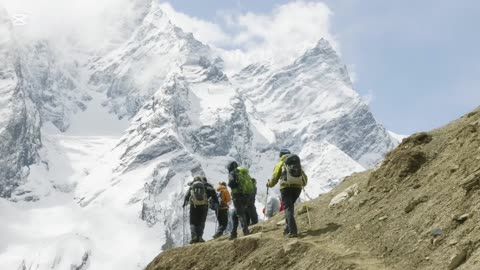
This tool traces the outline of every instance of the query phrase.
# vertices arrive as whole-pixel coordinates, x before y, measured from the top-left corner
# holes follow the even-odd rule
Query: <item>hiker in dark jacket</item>
[[[291,153],[288,149],[282,149],[280,152],[280,162],[276,166],[273,173],[272,179],[267,182],[267,187],[271,188],[275,186],[280,180],[280,189],[282,200],[285,205],[285,225],[284,234],[290,238],[297,237],[298,235],[297,227],[294,215],[294,204],[300,195],[302,191],[302,189],[306,184],[308,180],[307,177],[303,171],[300,166],[298,171],[299,175],[290,179],[299,179],[299,183],[289,183],[287,180],[287,174],[285,162],[289,157]],[[298,164],[300,165],[300,162],[298,158]],[[293,156],[297,157],[299,156],[293,155]]]
[[[258,217],[257,210],[255,205],[257,190],[256,179],[254,178],[252,178],[252,182],[254,183],[254,191],[251,195],[249,199],[249,202],[247,208],[246,215],[247,225],[253,225],[258,223]]]
[[[243,194],[240,189],[240,180],[238,174],[238,163],[234,161],[228,165],[229,179],[228,185],[232,190],[232,198],[235,210],[233,217],[232,216],[233,226],[231,233],[230,240],[237,238],[237,231],[239,223],[241,224],[244,236],[249,234],[245,213],[249,200],[249,194],[247,195]]]
[[[190,244],[205,242],[203,238],[203,234],[206,220],[208,212],[208,199],[213,198],[217,199],[215,191],[211,185],[203,181],[202,177],[196,176],[190,186],[185,196],[184,201],[183,208],[190,204],[190,219],[191,239]]]

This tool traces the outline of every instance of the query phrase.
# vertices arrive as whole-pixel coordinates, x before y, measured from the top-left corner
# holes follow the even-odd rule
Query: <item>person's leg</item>
[[[199,223],[197,229],[197,233],[198,241],[200,242],[204,242],[203,237],[204,230],[207,216],[208,214],[208,206],[204,205],[206,206],[203,206],[199,207]]]
[[[230,239],[233,239],[237,237],[237,233],[239,222],[239,221],[236,209],[233,213],[232,218],[233,227],[232,227]]]
[[[239,195],[233,200],[237,215],[237,216],[242,227],[242,228],[244,235],[248,235],[249,233],[245,215],[247,203],[246,198],[243,196]]]
[[[249,225],[253,225],[258,224],[258,217],[257,210],[255,205],[255,201],[253,200],[254,201],[250,201],[249,205],[249,209],[250,223]]]
[[[298,232],[296,222],[294,215],[294,207],[295,203],[299,196],[301,192],[301,189],[295,188],[285,188],[285,212],[286,222],[288,225],[288,231],[291,237],[292,236],[296,236]]]
[[[225,230],[226,230],[228,222],[228,209],[218,209],[217,214],[218,226],[217,230],[214,235],[213,238],[217,238],[223,235]]]
[[[190,225],[191,235],[191,239],[190,243],[194,243],[198,242],[197,227],[198,221],[199,221],[197,208],[192,205],[190,205]]]
[[[218,215],[219,213],[219,226],[218,231],[222,234],[223,234],[227,226],[228,222],[228,209],[220,209]]]
[[[281,197],[281,198],[285,205],[286,205],[286,201],[290,201],[290,198],[289,193],[287,188],[283,188],[285,189],[280,189]],[[287,217],[287,212],[285,212],[285,218],[284,235],[286,235],[290,233],[289,220],[288,215]]]

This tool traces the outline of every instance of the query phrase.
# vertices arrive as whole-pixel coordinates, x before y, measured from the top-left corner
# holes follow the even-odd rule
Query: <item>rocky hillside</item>
[[[254,234],[231,241],[223,238],[205,243],[170,250],[161,254],[147,266],[145,270],[176,269],[431,269],[480,269],[480,138],[480,107],[472,112],[442,128],[426,133],[415,134],[406,139],[394,150],[388,154],[384,162],[377,169],[352,175],[329,193],[297,207],[298,222],[302,232],[298,239],[283,240],[281,226],[283,215],[278,215],[267,222],[253,228]],[[311,228],[308,226],[308,208],[312,223]]]

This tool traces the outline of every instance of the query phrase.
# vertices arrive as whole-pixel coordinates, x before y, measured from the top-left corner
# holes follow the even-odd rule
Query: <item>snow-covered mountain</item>
[[[353,89],[347,70],[328,42],[323,40],[292,63],[282,68],[274,68],[268,63],[254,63],[230,77],[223,73],[222,60],[210,47],[196,40],[194,36],[173,25],[154,1],[143,14],[143,19],[128,25],[125,31],[132,36],[106,43],[116,44],[99,57],[100,50],[81,52],[92,57],[85,65],[72,59],[44,40],[26,44],[16,42],[13,29],[6,15],[0,17],[0,57],[7,60],[0,62],[0,193],[0,219],[9,221],[0,225],[1,235],[7,235],[0,247],[0,264],[13,269],[65,269],[66,265],[81,269],[142,269],[160,249],[183,244],[185,219],[181,206],[186,184],[196,175],[205,175],[214,184],[225,179],[227,161],[236,160],[248,167],[259,184],[257,207],[261,210],[265,191],[264,187],[278,158],[278,149],[288,147],[300,155],[310,180],[307,191],[311,197],[327,191],[349,174],[374,166],[398,143],[374,118],[367,106]],[[214,224],[210,222],[205,236],[212,236]]]

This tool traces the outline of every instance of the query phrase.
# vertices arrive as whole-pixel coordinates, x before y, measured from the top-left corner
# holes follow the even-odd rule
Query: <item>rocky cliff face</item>
[[[29,171],[29,166],[38,161],[38,155],[37,151],[41,145],[40,134],[40,118],[39,113],[25,89],[28,85],[28,81],[25,80],[24,70],[19,61],[17,48],[14,39],[12,31],[12,26],[4,10],[0,9],[0,43],[0,81],[0,154],[0,197],[10,197],[15,190],[25,179],[28,175]]]

